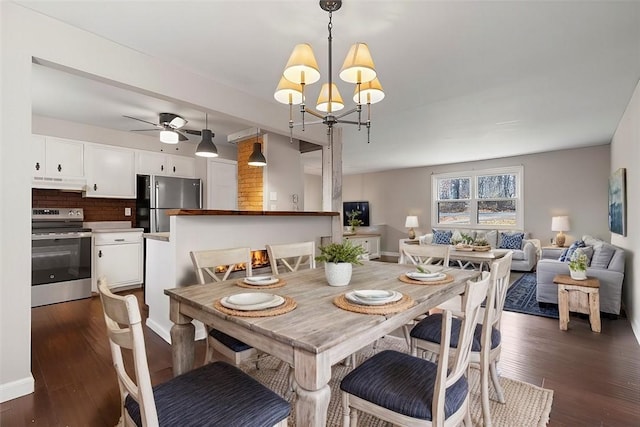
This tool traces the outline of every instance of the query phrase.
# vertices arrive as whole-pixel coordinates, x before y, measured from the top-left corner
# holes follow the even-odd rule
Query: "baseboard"
[[[30,394],[34,392],[34,379],[32,375],[28,375],[30,376],[8,383],[0,384],[0,403],[4,402],[23,396]]]

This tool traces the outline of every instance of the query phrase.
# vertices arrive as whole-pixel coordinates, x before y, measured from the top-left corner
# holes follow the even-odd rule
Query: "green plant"
[[[476,246],[489,246],[489,244],[487,240],[483,238],[478,238],[472,243]]]
[[[586,271],[587,267],[587,263],[588,259],[586,254],[581,251],[575,251],[571,256],[569,264],[569,268],[574,271]]]
[[[342,243],[333,243],[320,247],[320,255],[315,257],[315,261],[329,263],[329,262],[338,263],[362,264],[358,257],[364,254],[365,252],[362,246],[358,245],[354,246],[350,241],[346,240]]]
[[[357,218],[362,212],[357,210],[353,210],[348,212],[347,211],[346,215],[348,219],[348,224],[351,228],[351,230],[353,230],[358,226],[362,225],[363,221]]]
[[[454,239],[452,239],[452,244],[456,245],[461,243],[464,244],[469,244],[467,245],[473,244],[473,238],[469,235],[465,233],[460,233],[460,238]]]

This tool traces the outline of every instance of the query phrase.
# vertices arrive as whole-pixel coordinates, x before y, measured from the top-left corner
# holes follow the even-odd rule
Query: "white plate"
[[[220,302],[225,307],[237,310],[250,311],[261,310],[276,307],[284,303],[284,298],[278,295],[263,293],[244,293],[242,294],[237,294],[222,298]]]
[[[353,291],[353,294],[360,299],[366,300],[370,299],[375,300],[384,299],[388,299],[394,296],[394,291],[380,290],[360,290],[356,291]]]
[[[411,272],[407,272],[405,275],[411,279],[415,280],[428,282],[429,281],[438,281],[443,279],[446,278],[446,274],[441,272],[434,274],[436,275],[426,277],[420,273]]]
[[[262,285],[269,285],[277,283],[279,279],[272,276],[250,276],[252,277],[247,277],[243,279],[243,282],[247,284],[259,286]]]
[[[439,276],[441,274],[439,270],[431,269],[423,269],[428,272],[424,272],[416,271],[407,272],[406,275],[412,278],[431,278]]]
[[[345,298],[351,302],[362,305],[369,305],[371,306],[388,304],[389,303],[398,301],[402,298],[402,294],[398,292],[394,291],[376,291],[379,292],[387,292],[392,294],[386,298],[361,298],[356,296],[356,292],[363,292],[361,291],[354,291],[345,293]]]

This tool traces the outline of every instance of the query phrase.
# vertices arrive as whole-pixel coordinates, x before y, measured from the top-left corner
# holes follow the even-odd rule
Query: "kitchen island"
[[[170,330],[172,323],[169,318],[169,299],[164,293],[165,289],[192,285],[197,283],[189,251],[243,247],[249,247],[253,250],[264,250],[266,244],[280,244],[314,240],[319,247],[322,238],[331,239],[333,226],[340,228],[338,212],[278,211],[187,210],[175,209],[167,212],[170,217],[170,233],[143,233],[146,242],[145,287],[145,302],[149,308],[147,325],[166,341],[170,343]],[[204,328],[200,325],[196,325],[196,339],[204,338]]]

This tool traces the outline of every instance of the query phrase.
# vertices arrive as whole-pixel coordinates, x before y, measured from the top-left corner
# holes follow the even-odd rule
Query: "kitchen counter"
[[[308,211],[257,211],[235,210],[217,210],[195,209],[172,209],[167,211],[167,215],[172,216],[211,216],[215,215],[226,216],[230,215],[251,216],[338,216],[340,212]]]
[[[96,229],[92,228],[92,233],[104,233],[123,232],[141,232],[145,230],[142,228],[134,228],[128,227],[130,228],[110,228]]]
[[[108,232],[136,231],[143,231],[143,228],[131,228],[131,221],[95,221],[93,222],[83,222],[83,227],[91,229],[93,233]]]
[[[170,240],[170,233],[168,232],[160,232],[156,233],[143,233],[142,237],[148,239],[156,240],[160,241],[167,242]]]

